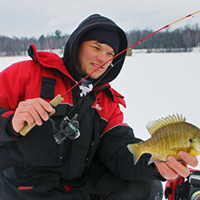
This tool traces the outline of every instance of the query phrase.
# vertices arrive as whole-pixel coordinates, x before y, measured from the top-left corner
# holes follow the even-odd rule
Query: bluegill
[[[135,164],[137,163],[142,154],[146,153],[150,153],[152,156],[150,162],[157,161],[164,161],[164,163],[169,155],[174,156],[177,160],[181,160],[177,153],[180,151],[184,151],[194,156],[200,155],[200,129],[192,124],[186,122],[186,119],[181,116],[183,115],[175,115],[164,118],[154,121],[148,123],[146,127],[151,135],[151,138],[147,139],[146,141],[134,144],[129,144],[128,149],[134,154],[134,158]]]

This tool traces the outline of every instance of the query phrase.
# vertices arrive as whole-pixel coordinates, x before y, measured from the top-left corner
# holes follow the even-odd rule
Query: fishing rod
[[[55,107],[64,100],[63,96],[66,95],[66,94],[77,86],[80,85],[81,82],[86,79],[92,74],[105,65],[110,62],[117,57],[139,43],[140,43],[153,35],[167,28],[176,23],[194,15],[200,12],[200,10],[186,16],[179,19],[159,29],[143,38],[136,42],[120,52],[97,68],[83,78],[78,82],[71,87],[71,88],[61,95],[59,94],[49,103],[54,107]],[[32,126],[28,125],[28,124],[24,126],[20,132],[21,135],[25,136],[36,124],[35,122]],[[112,68],[114,66],[113,64]]]
[[[89,74],[87,75],[82,79],[78,82],[72,87],[61,96],[63,96],[69,92],[71,90],[81,83],[81,82],[87,78],[92,74],[114,59],[126,51],[139,43],[140,43],[146,39],[159,32],[162,30],[163,30],[176,23],[184,19],[192,16],[200,12],[200,10],[198,11],[188,15],[173,22],[172,23],[165,26],[150,34],[136,42],[125,49],[117,54],[113,57],[104,63],[100,66],[98,67],[93,71]]]

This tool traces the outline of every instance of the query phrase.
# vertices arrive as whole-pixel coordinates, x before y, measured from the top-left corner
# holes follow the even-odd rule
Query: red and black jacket
[[[70,113],[69,119],[76,113],[79,115],[78,120],[80,124],[80,130],[81,136],[77,139],[73,141],[67,139],[63,145],[58,145],[54,142],[52,125],[49,121],[43,123],[42,127],[34,127],[25,137],[21,136],[16,137],[13,131],[7,132],[7,130],[11,130],[11,122],[12,116],[20,101],[41,96],[48,102],[58,94],[64,94],[75,82],[68,72],[59,56],[51,53],[37,52],[33,44],[31,47],[35,60],[16,63],[3,71],[0,75],[1,92],[0,93],[0,126],[1,130],[0,135],[0,140],[5,151],[5,155],[20,163],[38,167],[58,167],[58,171],[63,170],[66,179],[73,179],[81,176],[87,163],[92,155],[98,150],[98,155],[109,168],[113,170],[116,163],[108,163],[116,157],[116,161],[123,160],[124,164],[128,162],[132,163],[130,167],[133,167],[132,156],[125,145],[140,141],[134,137],[132,130],[127,124],[123,123],[123,114],[120,110],[119,104],[125,105],[124,98],[107,84],[105,84],[95,87],[83,100],[79,106],[72,110],[74,106],[80,99],[78,86],[71,91],[65,94],[63,102],[56,107],[56,112],[52,117],[58,126],[63,118]],[[115,170],[116,174],[124,178],[130,178],[130,174],[126,177],[126,170],[121,170],[122,162]],[[97,142],[92,152],[90,147],[94,140]],[[120,157],[122,149],[127,153]],[[77,166],[75,169],[73,166]]]
[[[42,126],[33,128],[25,137],[16,135],[10,126],[12,117],[14,112],[17,107],[19,102],[28,99],[42,97],[49,102],[59,94],[64,94],[76,82],[69,74],[64,65],[62,59],[55,54],[51,53],[37,52],[33,44],[31,47],[35,60],[19,62],[14,64],[3,71],[0,75],[0,84],[2,85],[0,95],[0,122],[1,131],[0,138],[3,147],[7,149],[7,154],[15,160],[29,165],[54,167],[60,164],[65,168],[69,168],[70,163],[66,163],[66,158],[74,158],[70,160],[72,166],[75,165],[79,166],[75,172],[66,173],[69,178],[75,178],[81,175],[85,167],[86,159],[88,163],[89,158],[89,154],[93,154],[89,148],[93,142],[95,136],[97,144],[95,144],[96,150],[100,147],[104,150],[98,154],[104,157],[110,153],[111,149],[106,150],[105,146],[108,145],[108,148],[115,148],[111,140],[120,137],[119,143],[121,147],[127,150],[127,154],[131,155],[128,151],[123,139],[127,140],[126,143],[135,142],[139,139],[135,139],[131,128],[123,122],[123,114],[120,109],[119,104],[125,105],[124,98],[107,84],[105,84],[95,87],[83,100],[79,106],[74,107],[80,100],[78,86],[65,94],[64,99],[56,108],[56,112],[52,117],[58,126],[65,115],[72,119],[74,114],[78,113],[78,120],[80,124],[80,129],[81,137],[73,141],[67,139],[64,145],[59,146],[54,142],[52,124],[49,122],[44,122]],[[109,143],[100,143],[108,138]],[[69,146],[66,150],[63,146]],[[80,154],[76,153],[81,150]],[[15,80],[13,85],[13,80]],[[108,151],[107,153],[103,151]]]
[[[38,177],[41,172],[49,173],[53,172],[64,181],[76,179],[82,177],[86,168],[89,167],[94,155],[100,159],[103,164],[117,176],[120,178],[130,180],[144,180],[157,179],[154,173],[152,166],[147,164],[148,158],[143,159],[135,166],[133,162],[133,156],[128,149],[126,145],[142,141],[134,136],[133,131],[128,125],[123,122],[123,114],[120,109],[119,104],[125,105],[124,98],[112,88],[109,83],[119,74],[123,64],[124,58],[117,58],[114,60],[117,64],[99,83],[80,103],[80,93],[78,85],[63,96],[64,100],[55,108],[56,112],[52,117],[58,129],[63,117],[67,116],[71,119],[76,114],[78,114],[80,137],[75,140],[66,139],[62,145],[55,144],[54,136],[52,125],[50,121],[44,122],[41,127],[36,126],[24,137],[14,132],[12,128],[11,122],[14,112],[17,107],[19,102],[32,98],[41,97],[50,102],[53,98],[59,94],[63,94],[71,88],[80,78],[75,69],[74,62],[76,55],[71,54],[78,51],[78,40],[85,31],[95,27],[93,22],[98,19],[103,28],[110,28],[115,31],[118,31],[121,36],[122,41],[120,45],[119,51],[123,50],[127,44],[122,31],[114,23],[109,24],[106,20],[98,15],[94,15],[89,19],[78,27],[72,35],[66,45],[64,56],[62,59],[56,54],[45,52],[37,52],[35,46],[31,45],[29,49],[29,54],[33,60],[23,61],[12,65],[0,73],[0,159],[0,168],[4,175],[0,174],[0,179],[4,176],[9,180],[15,179],[17,171],[16,168],[20,168],[18,178],[27,177],[32,178],[31,173],[37,173]],[[22,169],[34,169],[34,171],[30,170],[26,177]]]

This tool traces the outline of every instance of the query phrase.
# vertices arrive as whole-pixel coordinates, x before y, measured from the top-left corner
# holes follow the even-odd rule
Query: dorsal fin
[[[151,135],[155,133],[155,131],[161,128],[162,127],[166,126],[166,125],[180,122],[184,122],[186,121],[185,117],[183,118],[181,114],[179,117],[178,113],[177,115],[170,116],[165,118],[162,118],[158,120],[149,122],[146,126],[146,127],[148,131]]]

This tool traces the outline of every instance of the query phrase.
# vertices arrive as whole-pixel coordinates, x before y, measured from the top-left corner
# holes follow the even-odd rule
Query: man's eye
[[[114,53],[108,53],[108,55],[114,57]]]
[[[99,47],[97,46],[93,46],[93,48],[99,50]]]

